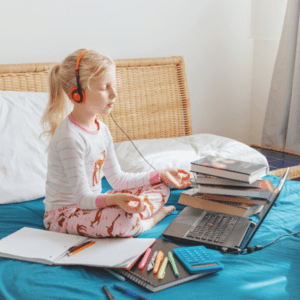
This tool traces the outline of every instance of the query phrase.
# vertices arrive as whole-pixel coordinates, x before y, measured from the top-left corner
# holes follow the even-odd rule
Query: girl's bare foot
[[[152,228],[156,225],[164,218],[172,213],[172,211],[176,210],[176,208],[175,207],[171,205],[172,206],[164,206],[159,209],[153,216],[145,220],[142,220],[143,222],[144,231],[146,231]]]

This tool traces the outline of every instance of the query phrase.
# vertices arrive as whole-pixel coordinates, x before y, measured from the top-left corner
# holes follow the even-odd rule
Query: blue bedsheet
[[[202,278],[155,293],[148,292],[130,281],[120,282],[100,268],[73,266],[52,266],[0,258],[0,299],[73,299],[108,299],[102,288],[105,284],[116,299],[132,299],[113,288],[113,284],[120,284],[151,299],[223,299],[300,299],[300,234],[289,237],[285,237],[264,249],[247,255],[241,255],[225,254],[212,250],[214,255],[224,264],[224,270],[216,274]],[[276,203],[251,242],[250,246],[266,244],[283,234],[300,231],[300,182],[287,180],[284,188]],[[44,212],[43,199],[38,199],[33,201],[0,206],[0,239],[12,233],[25,226],[43,229],[43,218]],[[159,238],[164,230],[177,215],[170,215],[150,231],[143,233],[140,237],[150,237]],[[177,203],[181,190],[173,190],[168,203],[175,205],[178,210],[182,210],[183,206]],[[277,185],[280,179],[274,176],[265,176]],[[104,177],[103,182],[103,189],[107,191],[110,187]]]

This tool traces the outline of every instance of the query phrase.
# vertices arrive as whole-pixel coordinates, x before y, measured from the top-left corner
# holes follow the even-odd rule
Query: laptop
[[[246,248],[266,217],[280,194],[288,175],[290,168],[287,168],[287,170],[281,179],[278,185],[266,200],[259,214],[252,216],[252,218],[238,216],[190,207],[185,207],[179,215],[175,219],[165,230],[162,234],[165,237],[171,240],[185,243],[198,244],[203,245],[209,248],[220,250],[223,252],[231,252],[240,253]]]

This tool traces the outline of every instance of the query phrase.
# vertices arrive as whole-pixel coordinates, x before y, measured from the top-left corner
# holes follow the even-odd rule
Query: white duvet
[[[190,172],[190,162],[209,155],[214,155],[226,158],[231,158],[243,161],[268,165],[266,157],[254,149],[245,144],[232,139],[211,134],[195,134],[190,136],[175,138],[140,140],[133,141],[141,153],[152,166],[157,170],[172,167],[180,168]],[[119,143],[115,143],[115,150],[122,170],[128,172],[141,172],[153,170],[144,160],[135,149],[130,141]]]

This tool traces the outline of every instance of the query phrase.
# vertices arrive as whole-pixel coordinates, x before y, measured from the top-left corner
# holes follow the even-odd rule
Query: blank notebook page
[[[71,247],[86,240],[88,238],[84,237],[75,235],[53,232],[44,230],[25,227],[20,230],[0,240],[0,253],[13,255],[15,256],[34,259],[43,259],[52,262],[64,252],[68,250]]]

